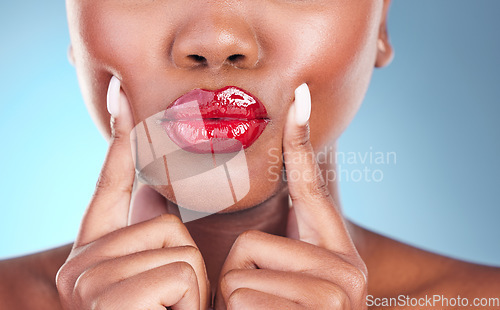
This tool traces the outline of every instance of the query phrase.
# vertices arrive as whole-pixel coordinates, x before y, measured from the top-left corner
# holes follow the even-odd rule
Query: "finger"
[[[152,309],[165,310],[165,308],[170,306],[175,310],[185,310],[200,309],[200,302],[196,275],[192,267],[188,263],[182,262],[176,262],[147,271],[126,279],[114,285],[106,290],[97,300],[93,305],[93,309],[128,309],[132,310],[141,309]]]
[[[83,218],[79,234],[75,243],[75,247],[91,242],[108,233],[122,227],[126,226],[127,222],[130,199],[135,172],[132,157],[130,142],[130,133],[134,124],[129,103],[124,93],[121,89],[120,82],[117,78],[113,76],[109,84],[107,100],[108,106],[108,110],[114,114],[111,117],[111,125],[112,135],[107,155],[97,183],[95,192]]]
[[[183,246],[189,246],[196,247],[196,245],[182,221],[177,216],[170,214],[164,214],[152,220],[125,227],[110,233],[93,242],[83,246],[75,248],[71,252],[70,257],[63,266],[59,269],[57,277],[57,285],[60,292],[71,293],[79,276],[90,267],[108,260],[140,252],[163,248]]]
[[[225,309],[233,310],[240,309],[245,309],[249,310],[253,309],[257,310],[266,309],[277,309],[300,310],[306,309],[304,307],[290,300],[274,295],[262,292],[258,290],[247,288],[239,288],[232,293],[226,305],[216,305],[216,310]]]
[[[348,288],[349,293],[353,295],[353,300],[358,300],[365,290],[367,282],[366,267],[360,259],[342,257],[329,250],[303,242],[254,230],[243,233],[236,239],[224,263],[218,279],[222,279],[229,271],[241,269],[264,269],[288,272],[293,272],[306,274],[332,282],[344,288]],[[219,280],[216,298],[220,298],[221,283]]]
[[[303,306],[308,309],[347,309],[350,303],[348,295],[337,285],[332,282],[305,274],[262,269],[242,269],[238,270],[232,270],[225,275],[221,282],[221,293],[227,305],[232,294],[237,290],[241,288],[247,288],[265,293],[271,296],[277,296]]]
[[[165,249],[159,249],[137,253],[102,262],[87,270],[80,275],[76,281],[74,291],[80,300],[92,300],[107,288],[119,282],[143,272],[176,262],[186,262],[192,267],[196,274],[200,295],[200,304],[203,305],[202,309],[205,309],[209,301],[208,297],[209,285],[204,263],[202,256],[197,248],[190,246],[182,246]]]
[[[308,122],[311,103],[310,93],[307,84],[303,84],[295,91],[295,101],[289,111],[284,131],[283,145],[284,151],[284,156],[289,192],[293,205],[298,233],[300,240],[324,247],[340,253],[352,253],[355,249],[345,226],[343,218],[330,195],[326,184],[322,176],[321,171],[316,161],[314,151],[309,138],[309,126]]]
[[[139,252],[157,249],[184,246],[190,246],[198,248],[185,226],[177,216],[170,214],[164,214],[154,219],[126,227],[110,233],[91,243],[83,247],[74,250],[72,254],[72,264],[78,266],[90,266],[105,260],[128,255]]]

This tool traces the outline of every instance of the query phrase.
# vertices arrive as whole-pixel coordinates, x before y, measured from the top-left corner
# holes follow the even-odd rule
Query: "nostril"
[[[231,62],[236,62],[244,59],[245,57],[244,55],[240,54],[234,54],[230,56],[226,59]]]
[[[197,63],[204,64],[208,61],[207,60],[205,57],[199,55],[191,54],[193,55],[188,55],[187,57]]]
[[[187,62],[185,64],[189,66],[199,67],[202,66],[202,67],[210,65],[216,66],[221,65],[229,65],[238,67],[245,64],[248,58],[245,54],[233,54],[225,58],[225,60],[221,63],[217,63],[215,60],[213,63],[209,63],[209,58],[207,58],[198,54],[189,54],[183,59]]]

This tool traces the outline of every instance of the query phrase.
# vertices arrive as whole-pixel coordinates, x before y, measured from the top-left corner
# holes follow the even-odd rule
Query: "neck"
[[[287,216],[289,207],[288,204],[288,190],[285,188],[266,201],[252,208],[232,213],[219,214],[215,214],[185,224],[194,240],[198,246],[204,258],[209,279],[213,287],[217,282],[219,273],[233,243],[240,234],[248,230],[257,230],[276,235],[284,236],[286,232]]]

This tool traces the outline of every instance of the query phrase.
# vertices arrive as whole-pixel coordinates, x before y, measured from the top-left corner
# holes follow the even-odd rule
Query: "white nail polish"
[[[112,77],[109,84],[107,95],[107,107],[108,111],[113,117],[117,117],[119,115],[120,109],[120,94],[121,84],[119,79],[114,76],[112,76]]]
[[[380,52],[384,53],[386,52],[386,48],[385,43],[382,39],[378,39],[377,46]]]
[[[295,91],[295,117],[297,125],[304,126],[308,121],[310,117],[311,109],[311,98],[310,91],[308,85],[305,83],[298,87]]]

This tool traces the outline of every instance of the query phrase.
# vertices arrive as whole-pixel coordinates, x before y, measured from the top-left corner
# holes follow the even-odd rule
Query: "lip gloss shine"
[[[161,125],[171,140],[184,150],[195,153],[232,153],[250,147],[262,134],[269,121],[265,107],[258,99],[246,91],[234,86],[229,86],[215,91],[200,89],[195,89],[176,99],[165,111]]]

